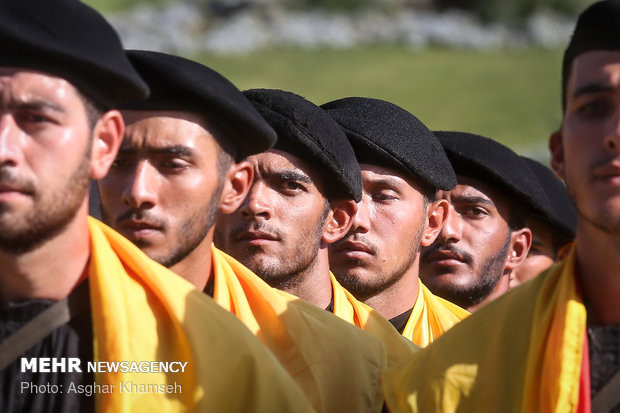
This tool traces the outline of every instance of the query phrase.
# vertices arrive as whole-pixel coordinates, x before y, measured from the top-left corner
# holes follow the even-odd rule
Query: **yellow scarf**
[[[182,278],[151,260],[130,242],[103,224],[89,217],[91,252],[89,267],[89,284],[94,337],[94,361],[140,362],[149,361],[187,362],[184,373],[144,373],[136,372],[96,373],[96,382],[103,389],[113,390],[110,394],[98,393],[96,403],[98,412],[244,412],[310,411],[311,408],[298,388],[269,352],[237,320]],[[152,385],[160,386],[171,385],[182,392],[170,393],[155,392]],[[147,389],[147,393],[137,392]]]
[[[385,345],[388,355],[388,368],[395,366],[409,359],[413,354],[419,350],[419,347],[398,333],[391,323],[377,312],[365,304],[359,301],[337,281],[333,274],[330,271],[330,276],[332,284],[334,307],[333,313],[344,320],[359,327],[379,339]]]
[[[304,391],[316,410],[320,412],[379,412],[383,403],[379,382],[380,371],[386,366],[386,350],[380,341],[359,329],[339,319],[326,311],[285,292],[272,288],[238,261],[212,246],[214,289],[214,300],[234,314],[271,350]]]
[[[574,246],[567,259],[539,276],[490,303],[455,327],[426,349],[417,353],[409,364],[383,375],[383,388],[391,413],[410,412],[550,412],[574,413],[577,408],[584,337],[586,325],[586,310],[578,295],[574,277],[575,265]]]
[[[418,280],[419,285],[419,289],[417,298],[411,314],[403,331],[403,335],[410,340],[421,347],[426,347],[453,326],[468,316],[469,312],[454,304],[444,299],[433,294],[422,282]]]

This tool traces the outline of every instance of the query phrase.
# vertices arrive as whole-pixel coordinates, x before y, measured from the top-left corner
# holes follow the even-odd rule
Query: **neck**
[[[303,271],[293,276],[298,282],[293,285],[287,287],[281,288],[283,290],[315,305],[324,310],[331,303],[333,292],[329,272],[329,268],[327,248],[321,247],[314,261]]]
[[[495,287],[490,294],[486,297],[480,302],[476,304],[464,308],[471,313],[475,312],[482,307],[510,290],[510,272],[506,270],[500,277]]]
[[[90,250],[90,242],[87,221],[87,201],[85,200],[73,220],[58,234],[35,249],[24,253],[13,253],[8,251],[0,250],[0,266],[2,270],[0,274],[0,308],[4,307],[10,302],[16,302],[31,299],[41,299],[60,300],[68,296],[79,282],[88,262]]]
[[[213,240],[214,228],[211,228],[200,244],[186,257],[183,260],[168,268],[188,281],[201,291],[203,292],[212,274],[212,254],[211,247]]]
[[[398,281],[387,288],[368,298],[363,302],[371,307],[388,320],[401,314],[413,308],[417,300],[419,289],[419,270],[419,253],[418,253],[413,264]]]
[[[576,241],[576,247],[577,261],[576,266],[577,274],[588,311],[589,322],[599,325],[620,324],[620,278],[618,274],[620,270],[620,235],[610,235],[593,226],[583,220],[579,220]]]

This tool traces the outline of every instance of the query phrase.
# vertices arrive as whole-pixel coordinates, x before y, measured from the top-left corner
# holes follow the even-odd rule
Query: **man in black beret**
[[[491,139],[465,132],[435,132],[448,156],[457,176],[458,184],[453,190],[439,192],[438,197],[449,201],[450,213],[438,237],[432,245],[423,249],[420,264],[421,278],[432,292],[472,312],[508,291],[512,273],[527,257],[532,241],[532,232],[526,225],[526,217],[530,211],[548,211],[548,201],[535,176],[517,154],[505,146]]]
[[[216,72],[198,63],[179,57],[156,52],[135,50],[128,52],[128,56],[141,75],[151,85],[151,94],[148,100],[121,103],[120,107],[127,124],[125,138],[109,174],[99,182],[99,188],[103,220],[137,245],[153,259],[194,283],[195,267],[199,268],[200,279],[208,280],[210,273],[202,271],[211,260],[211,248],[215,216],[219,210],[229,214],[245,196],[252,174],[251,167],[243,160],[249,154],[266,150],[276,141],[274,132],[236,87]]]
[[[344,236],[350,228],[357,209],[356,201],[361,199],[362,185],[360,171],[354,152],[341,128],[325,111],[302,97],[287,91],[268,89],[256,89],[243,92],[278,134],[274,149],[250,157],[255,176],[248,197],[234,214],[220,215],[217,225],[217,242],[224,251],[235,257],[273,287],[283,290],[310,302],[367,331],[381,339],[387,348],[391,365],[408,358],[417,347],[400,335],[384,317],[374,310],[360,302],[341,286],[330,272],[327,251],[328,246]]]
[[[146,51],[128,51],[128,57],[152,90],[149,99],[121,104],[121,108],[128,125],[122,146],[109,174],[98,184],[104,220],[140,247],[146,254],[193,284],[242,321],[273,353],[304,392],[315,410],[328,412],[378,410],[382,403],[378,385],[380,371],[385,367],[385,346],[376,338],[313,305],[269,286],[249,269],[213,245],[214,221],[217,214],[228,215],[240,208],[254,180],[253,155],[272,147],[277,135],[250,102],[233,84],[216,72],[194,61],[162,53]],[[341,205],[336,219],[331,219],[334,233],[338,233],[341,218],[346,226],[347,218],[340,215],[354,213],[354,204],[352,209]],[[300,190],[293,179],[289,188],[284,181],[282,190],[294,193]],[[318,213],[322,214],[325,208],[321,202]]]
[[[620,360],[617,356],[620,327],[620,189],[620,0],[605,0],[591,5],[579,17],[564,57],[563,72],[563,118],[560,130],[552,134],[550,141],[551,164],[555,173],[566,182],[567,189],[579,213],[575,241],[566,258],[531,281],[516,288],[483,308],[446,334],[436,345],[420,352],[406,365],[383,376],[383,386],[390,412],[419,412],[536,411],[607,412],[620,410],[618,387]]]
[[[467,312],[453,304],[433,295],[420,281],[418,271],[420,247],[430,245],[438,234],[447,215],[447,202],[443,200],[435,201],[436,189],[448,190],[455,185],[454,172],[435,136],[414,116],[400,107],[379,99],[350,97],[321,105],[343,129],[353,148],[361,169],[363,185],[362,197],[353,224],[346,237],[330,246],[329,251],[330,266],[339,282],[358,299],[388,318],[401,334],[420,346],[425,347],[448,329],[467,316]]]
[[[114,30],[97,12],[75,0],[4,0],[0,2],[0,262],[3,269],[0,273],[0,412],[82,411],[121,412],[143,411],[148,406],[157,406],[166,411],[204,411],[215,406],[222,411],[311,411],[302,394],[284,370],[242,324],[185,281],[148,258],[127,240],[96,220],[88,218],[88,189],[91,178],[102,178],[114,160],[125,130],[121,113],[113,108],[118,102],[145,98],[150,90],[131,65]],[[239,397],[251,393],[252,404],[239,403]],[[109,362],[127,364],[115,373]]]
[[[577,212],[569,196],[565,186],[549,168],[539,162],[526,157],[521,157],[535,175],[541,187],[549,200],[551,207],[548,214],[532,214],[527,216],[526,225],[532,232],[532,245],[525,260],[512,273],[510,283],[511,289],[535,277],[554,263],[564,258],[574,239],[577,219]]]

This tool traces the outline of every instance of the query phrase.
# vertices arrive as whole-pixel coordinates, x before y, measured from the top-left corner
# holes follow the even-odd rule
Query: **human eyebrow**
[[[262,175],[265,175],[285,181],[294,181],[304,183],[310,183],[312,182],[311,178],[307,175],[301,172],[290,170],[278,170],[271,172]]]
[[[186,146],[180,145],[175,145],[173,146],[169,146],[158,148],[149,148],[147,151],[156,154],[166,155],[183,156],[190,156],[194,154],[194,150]]]
[[[375,186],[394,188],[399,188],[400,184],[399,180],[384,177],[375,180],[371,180],[370,183]]]
[[[460,196],[456,197],[452,197],[452,203],[459,202],[457,203],[478,204],[493,206],[495,204],[489,199],[484,197],[476,196]]]
[[[148,147],[144,149],[144,152],[155,155],[187,156],[188,157],[194,155],[194,150],[186,146],[180,145],[173,145],[175,146],[155,147]],[[139,148],[127,145],[123,145],[119,150],[119,154],[121,153],[126,155],[136,153],[140,151]]]
[[[576,89],[574,93],[572,94],[573,98],[578,98],[585,95],[601,93],[611,93],[616,89],[612,86],[607,84],[593,83],[592,84],[588,84]]]
[[[37,99],[30,99],[26,100],[22,100],[9,102],[7,106],[10,110],[27,110],[36,111],[47,110],[60,113],[67,113],[64,107],[53,102],[47,100]]]

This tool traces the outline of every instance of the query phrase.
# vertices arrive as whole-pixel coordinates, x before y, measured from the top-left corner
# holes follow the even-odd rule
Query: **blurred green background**
[[[397,47],[374,47],[348,50],[278,50],[234,57],[212,56],[200,56],[199,60],[228,77],[241,89],[258,87],[279,88],[296,92],[318,104],[346,96],[370,96],[384,99],[400,105],[414,114],[433,130],[459,130],[481,134],[503,142],[525,154],[535,155],[539,159],[545,156],[547,137],[559,125],[561,117],[560,94],[560,75],[561,51],[525,50],[482,52],[455,50],[429,50],[417,52]]]
[[[279,88],[295,92],[318,104],[344,96],[370,96],[388,100],[401,106],[413,113],[432,129],[443,130],[458,130],[476,133],[499,140],[521,153],[545,161],[548,157],[546,147],[549,134],[558,127],[561,118],[560,87],[561,50],[519,49],[484,51],[445,49],[414,50],[401,46],[384,46],[360,47],[344,50],[320,49],[280,49],[233,56],[214,55],[186,56],[201,61],[224,75],[241,89],[254,88]],[[116,11],[129,6],[132,2],[117,0],[89,0],[85,1],[101,11]]]

